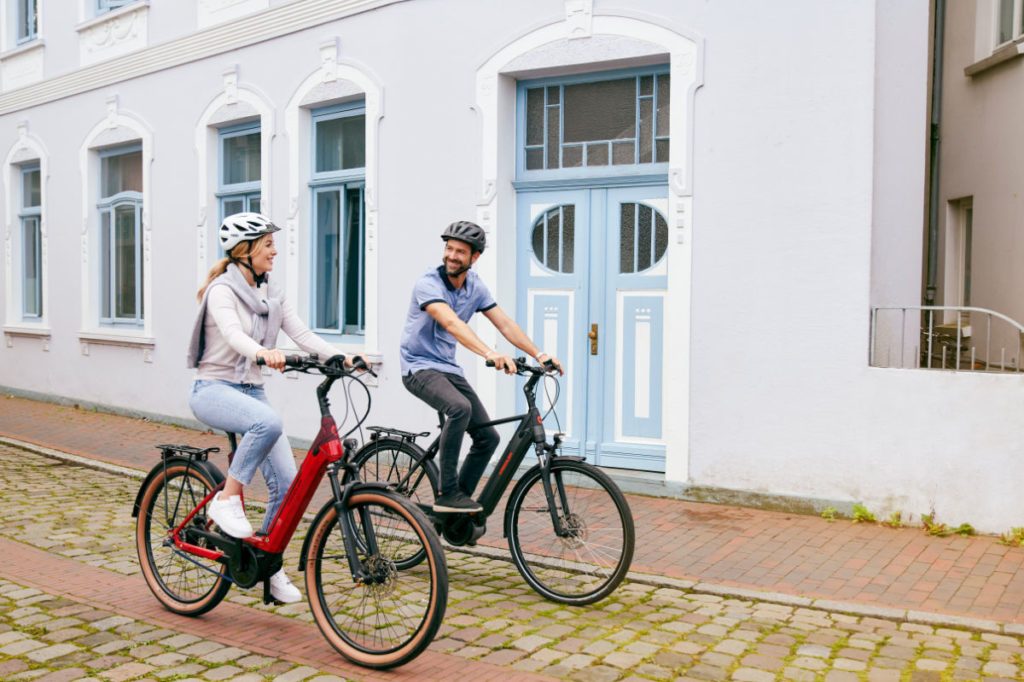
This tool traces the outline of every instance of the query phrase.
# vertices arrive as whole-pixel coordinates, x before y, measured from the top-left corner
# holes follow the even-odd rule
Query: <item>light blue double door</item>
[[[561,358],[567,369],[557,407],[558,425],[552,415],[546,418],[546,428],[566,432],[565,454],[581,454],[597,465],[664,472],[665,448],[663,437],[664,338],[665,292],[667,280],[667,190],[665,186],[522,192],[518,196],[517,261],[518,300],[517,313],[520,324],[542,349]]]

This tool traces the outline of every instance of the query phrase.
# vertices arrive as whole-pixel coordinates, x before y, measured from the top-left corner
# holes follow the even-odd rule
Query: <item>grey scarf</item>
[[[250,336],[265,348],[275,348],[283,317],[281,297],[271,292],[263,298],[259,291],[249,284],[236,264],[230,263],[225,272],[211,282],[204,293],[194,325],[187,358],[187,367],[197,368],[205,349],[205,324],[207,301],[210,291],[216,286],[228,286],[252,316],[252,327]],[[247,374],[251,366],[251,360],[239,354],[235,369],[235,382],[241,381]]]

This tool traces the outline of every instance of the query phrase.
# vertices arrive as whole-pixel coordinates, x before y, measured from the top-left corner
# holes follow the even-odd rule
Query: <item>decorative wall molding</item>
[[[107,333],[100,332],[80,331],[78,335],[80,347],[80,351],[83,356],[89,356],[93,345],[141,349],[143,362],[153,363],[153,352],[155,348],[155,339],[147,335],[140,336],[113,332]]]
[[[209,26],[229,21],[267,9],[270,5],[270,0],[198,0],[197,7],[197,23],[199,28],[205,28]]]
[[[75,27],[79,37],[79,52],[80,64],[87,65],[117,57],[146,48],[148,40],[148,22],[149,4],[148,0],[141,1],[100,15]]]
[[[0,96],[0,115],[46,103],[166,69],[234,51],[251,45],[350,16],[407,0],[301,0],[285,3],[230,23],[217,25],[180,38],[142,49],[128,56],[110,59]]]
[[[44,76],[44,65],[45,45],[42,40],[36,40],[0,55],[0,91],[7,91],[28,86],[42,80]]]
[[[317,46],[321,65],[301,82],[288,102],[285,112],[285,133],[288,139],[289,167],[289,206],[286,231],[287,288],[296,301],[308,303],[309,289],[300,284],[301,258],[303,248],[308,254],[310,217],[312,213],[307,185],[311,166],[310,151],[312,128],[310,109],[316,106],[332,104],[345,99],[360,97],[365,101],[366,137],[366,172],[364,188],[365,212],[365,334],[360,354],[379,357],[378,292],[378,215],[377,194],[379,178],[379,143],[380,123],[384,115],[382,85],[365,66],[340,59],[340,44],[336,38]]]
[[[154,311],[152,277],[152,241],[150,212],[152,204],[151,167],[153,159],[153,143],[152,128],[136,115],[125,112],[121,109],[118,95],[107,97],[105,117],[91,129],[84,139],[79,151],[82,202],[81,207],[81,319],[83,334],[91,334],[103,337],[114,335],[121,339],[146,339],[152,337]],[[100,312],[98,295],[100,272],[98,252],[99,246],[99,220],[96,205],[99,195],[99,183],[100,165],[98,151],[104,147],[109,147],[111,138],[123,142],[139,141],[142,147],[143,199],[142,213],[143,255],[143,309],[145,313],[142,328],[124,332],[99,326]],[[83,354],[88,355],[87,348],[83,346]],[[129,139],[123,139],[128,133],[132,134]]]
[[[213,243],[213,232],[219,219],[218,201],[216,196],[218,164],[218,127],[258,117],[260,121],[261,143],[261,195],[262,211],[273,218],[272,191],[272,158],[273,140],[276,134],[276,124],[274,108],[268,97],[252,86],[239,84],[240,77],[238,65],[233,65],[222,73],[222,91],[210,101],[196,123],[194,140],[198,162],[197,184],[199,209],[196,222],[197,266],[197,283],[203,283],[211,266],[207,247]]]
[[[593,0],[566,0],[565,5],[565,24],[568,34],[568,39],[589,38],[592,34]]]
[[[48,242],[47,201],[48,196],[47,185],[49,170],[49,155],[41,140],[29,132],[29,122],[25,119],[17,124],[17,140],[7,152],[3,166],[3,195],[12,199],[5,202],[6,206],[3,218],[6,326],[22,329],[46,326],[49,312]],[[18,218],[19,202],[14,197],[20,197],[20,164],[38,161],[40,168],[41,213],[40,220],[42,279],[42,319],[27,325],[21,318],[22,305],[21,300],[20,266],[14,267],[16,250],[19,254],[21,248],[19,230],[15,226],[21,224]]]
[[[45,352],[50,351],[51,333],[50,327],[44,326],[29,326],[4,326],[3,331],[6,347],[10,348],[14,347],[16,338],[34,339],[38,339],[40,343],[40,349]]]

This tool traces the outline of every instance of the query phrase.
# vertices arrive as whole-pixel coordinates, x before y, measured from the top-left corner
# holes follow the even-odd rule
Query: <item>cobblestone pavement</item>
[[[528,588],[511,564],[499,558],[449,551],[450,597],[445,625],[428,653],[458,657],[468,667],[487,664],[507,670],[580,680],[829,680],[1024,680],[1024,647],[1019,637],[832,613],[826,611],[717,596],[629,581],[608,599],[592,607],[565,607],[542,599]],[[173,628],[113,613],[4,579],[0,585],[0,679],[97,680],[168,679],[327,679],[314,666],[298,665],[285,650],[276,657],[210,642],[191,633],[202,621],[175,617]],[[142,583],[135,555],[131,506],[139,481],[0,446],[0,489],[3,501],[0,536],[79,564],[86,570]],[[266,618],[311,622],[307,603],[264,607],[257,592],[232,591],[222,607],[264,612]],[[304,527],[300,527],[284,564],[294,573]],[[330,649],[323,640],[311,644]],[[0,577],[8,576],[0,561]]]

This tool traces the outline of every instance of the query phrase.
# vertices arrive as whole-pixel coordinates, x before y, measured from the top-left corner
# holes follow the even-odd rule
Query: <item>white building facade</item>
[[[433,426],[432,414],[401,386],[397,346],[413,282],[441,258],[440,231],[455,218],[480,222],[492,245],[476,265],[497,299],[543,347],[568,365],[558,411],[568,448],[603,466],[642,471],[670,492],[684,490],[729,499],[751,493],[839,506],[861,500],[880,512],[929,513],[996,531],[1018,524],[1024,508],[1007,486],[1024,468],[1011,424],[1019,387],[992,377],[904,372],[868,367],[870,306],[920,300],[929,57],[928,2],[778,3],[568,0],[484,1],[394,0],[76,0],[77,15],[52,0],[2,0],[0,58],[0,147],[3,152],[4,282],[0,385],[9,392],[66,399],[187,422],[190,373],[183,365],[198,284],[219,254],[214,231],[224,213],[259,208],[283,227],[274,274],[308,322],[343,352],[366,354],[380,365],[370,421],[418,431]],[[311,380],[273,377],[268,390],[292,437],[311,439],[318,425]],[[518,389],[466,354],[466,371],[495,417],[515,411]],[[510,351],[484,320],[476,322],[483,339]],[[954,418],[942,418],[953,390],[965,400]],[[843,41],[822,26],[842,26]]]

